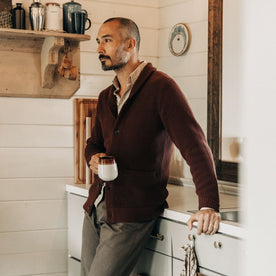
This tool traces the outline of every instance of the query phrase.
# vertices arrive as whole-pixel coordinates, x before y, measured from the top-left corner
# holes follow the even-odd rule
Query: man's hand
[[[108,156],[104,153],[98,153],[92,156],[90,162],[89,160],[90,169],[91,169],[93,173],[98,174],[98,170],[99,158],[101,157]]]
[[[221,218],[220,214],[212,209],[205,209],[197,212],[193,214],[190,218],[187,223],[190,230],[192,230],[193,224],[193,222],[197,221],[198,222],[197,227],[197,234],[199,235],[202,233],[212,235],[216,233],[219,227],[219,224],[221,220]]]

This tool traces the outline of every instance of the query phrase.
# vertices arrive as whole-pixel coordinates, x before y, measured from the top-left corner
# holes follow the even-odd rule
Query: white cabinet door
[[[82,230],[84,214],[83,205],[87,199],[87,198],[77,195],[69,193],[68,194],[68,245],[69,255],[80,260],[81,258],[81,254],[82,234]]]
[[[151,236],[148,243],[147,242],[146,248],[153,250],[157,252],[162,253],[166,255],[171,255],[171,243],[170,228],[171,222],[165,219],[161,219],[159,218],[156,223]]]
[[[195,243],[195,247],[199,264],[203,267],[219,273],[224,274],[230,276],[240,276],[241,274],[240,263],[242,259],[242,241],[238,239],[224,235],[220,234],[213,235],[201,235],[196,237]]]
[[[198,236],[195,228],[190,232],[187,225],[179,223],[174,223],[173,227],[171,227],[172,242],[173,252],[173,257],[184,260],[185,251],[180,249],[183,246],[191,242],[189,240],[189,235],[194,235],[195,239],[194,242],[195,246],[195,250],[197,257],[199,266],[206,269],[230,276],[240,276],[240,263],[242,251],[242,241],[238,239],[228,236],[222,234],[208,235],[202,234]]]
[[[172,273],[172,258],[168,256],[159,253],[146,249],[145,249],[142,254],[135,268],[131,274],[131,276],[141,275],[154,276],[173,276]]]
[[[81,267],[80,262],[74,259],[70,258],[68,258],[68,276],[80,276],[81,272]]]

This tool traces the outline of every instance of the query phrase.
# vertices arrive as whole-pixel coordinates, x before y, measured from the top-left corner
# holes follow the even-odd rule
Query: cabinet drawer
[[[170,221],[163,219],[158,219],[156,223],[149,241],[146,246],[146,248],[162,253],[167,255],[171,255],[171,246],[170,227]]]
[[[201,234],[200,236],[196,235],[196,230],[194,227],[190,232],[187,225],[178,223],[174,223],[173,227],[171,227],[172,231],[172,235],[173,257],[184,260],[185,252],[181,247],[190,243],[189,235],[193,235],[195,237],[194,241],[196,254],[197,256],[199,266],[223,274],[230,276],[238,276],[240,270],[239,263],[241,259],[242,241],[238,239],[224,235],[220,234],[210,235]]]
[[[143,252],[141,255],[135,268],[131,274],[129,275],[133,276],[140,275],[161,276],[173,276],[172,273],[172,258],[168,256],[146,249],[145,248]]]
[[[240,264],[242,252],[242,241],[238,239],[220,234],[216,234],[211,236],[205,235],[196,236],[195,243],[195,247],[199,265],[205,268],[230,276],[240,276]]]
[[[83,205],[87,199],[87,198],[77,195],[69,193],[68,194],[68,245],[69,255],[70,255],[80,260],[81,256],[82,233],[82,230],[84,214]]]

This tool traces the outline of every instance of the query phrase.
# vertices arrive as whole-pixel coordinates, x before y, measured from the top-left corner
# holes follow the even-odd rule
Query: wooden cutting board
[[[77,184],[92,184],[93,179],[90,170],[88,170],[89,174],[87,174],[87,166],[84,154],[86,145],[86,141],[91,135],[91,133],[86,134],[90,128],[91,131],[95,123],[97,104],[98,100],[94,99],[81,99],[79,98],[74,100],[74,106],[75,128],[75,139],[74,143],[75,147],[75,183]],[[89,183],[87,181],[87,176],[89,179]],[[90,125],[87,125],[87,121]]]

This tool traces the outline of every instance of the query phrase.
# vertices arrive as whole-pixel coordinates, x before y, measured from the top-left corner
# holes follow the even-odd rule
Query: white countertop
[[[198,207],[198,201],[197,196],[193,187],[188,187],[168,184],[167,189],[168,187],[169,195],[167,201],[169,205],[169,208],[165,209],[161,216],[165,218],[169,219],[183,223],[187,222],[191,215],[187,210],[196,210]],[[220,233],[243,239],[245,236],[245,229],[241,225],[241,224],[229,221],[221,221],[220,225],[219,232]],[[239,197],[220,193],[220,198],[221,204],[221,209],[236,209],[238,206],[238,198]],[[87,197],[88,193],[89,185],[83,184],[76,184],[74,185],[66,185],[66,191],[72,193],[85,197]],[[194,223],[195,228],[196,227],[197,223]]]

